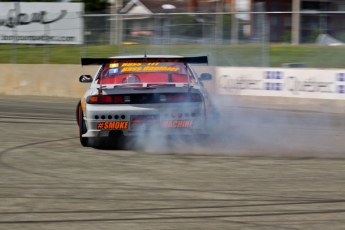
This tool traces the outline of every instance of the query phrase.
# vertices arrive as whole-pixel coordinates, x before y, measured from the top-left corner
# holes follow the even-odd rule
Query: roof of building
[[[173,12],[175,13],[188,12],[188,1],[184,0],[158,0],[154,1],[150,0],[133,0],[129,2],[125,5],[125,6],[120,12],[120,13],[133,14],[145,14],[162,13]],[[164,10],[163,5],[171,5],[175,7],[174,9],[165,9]]]

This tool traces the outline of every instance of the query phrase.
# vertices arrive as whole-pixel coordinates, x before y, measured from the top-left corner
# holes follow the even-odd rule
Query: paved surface
[[[0,100],[0,229],[177,229],[333,229],[345,229],[345,119],[345,115],[280,110],[254,109],[239,105],[224,109],[222,130],[210,140],[197,143],[179,140],[148,139],[133,143],[125,151],[103,150],[81,147],[78,140],[74,111],[77,101],[71,99],[11,97],[2,96]]]

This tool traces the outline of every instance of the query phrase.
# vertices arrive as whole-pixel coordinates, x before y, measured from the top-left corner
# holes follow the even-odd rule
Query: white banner
[[[0,43],[35,44],[83,44],[83,17],[84,3],[34,3],[12,2],[7,3],[0,3]]]
[[[276,68],[260,68],[238,67],[220,67],[216,69],[217,83],[217,93],[222,94],[234,94],[239,95],[262,96],[287,97],[299,98],[332,99],[345,100],[345,69],[310,69]]]

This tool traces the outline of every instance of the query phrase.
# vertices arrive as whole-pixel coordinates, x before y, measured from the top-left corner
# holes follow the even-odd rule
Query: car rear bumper
[[[177,135],[181,134],[186,135],[203,134],[207,134],[206,125],[206,116],[205,116],[203,103],[199,102],[192,102],[190,103],[151,104],[140,105],[126,104],[122,105],[86,104],[85,117],[84,117],[88,131],[82,137],[106,137],[114,130],[120,131],[126,136],[131,136],[147,134],[162,135]]]

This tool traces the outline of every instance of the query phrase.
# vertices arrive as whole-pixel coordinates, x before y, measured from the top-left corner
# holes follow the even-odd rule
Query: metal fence
[[[0,58],[0,62],[25,63],[22,56],[28,56],[32,55],[41,56],[41,63],[55,63],[61,61],[54,61],[56,56],[66,57],[66,61],[71,58],[90,57],[101,57],[131,54],[161,54],[184,55],[209,55],[211,65],[242,66],[280,66],[284,63],[304,63],[308,66],[333,67],[344,68],[343,54],[338,61],[332,59],[339,55],[341,49],[333,47],[345,43],[345,24],[341,23],[345,17],[345,12],[299,12],[300,24],[298,35],[301,48],[309,49],[301,56],[299,52],[293,53],[297,46],[290,46],[293,34],[292,23],[293,12],[255,12],[221,13],[164,13],[148,15],[91,14],[81,15],[84,19],[84,43],[80,45],[63,46],[47,44],[41,45],[20,45],[14,44],[0,45],[1,51],[8,54],[7,58]],[[322,54],[328,55],[333,65],[325,66],[325,61],[321,59]],[[286,50],[276,55],[272,51],[274,47],[281,47]],[[27,47],[31,47],[34,51],[26,53]],[[307,46],[311,44],[320,46]]]
[[[89,47],[96,45],[116,44],[120,44],[118,51],[115,55],[132,54],[160,54],[183,55],[209,55],[212,65],[255,66],[269,66],[269,60],[268,54],[269,34],[267,15],[263,14],[255,15],[256,24],[255,29],[250,29],[252,28],[250,15],[242,14],[220,13],[195,13],[191,14],[185,13],[162,14],[144,15],[85,15],[85,33],[84,56],[97,55],[92,51],[87,51]]]

